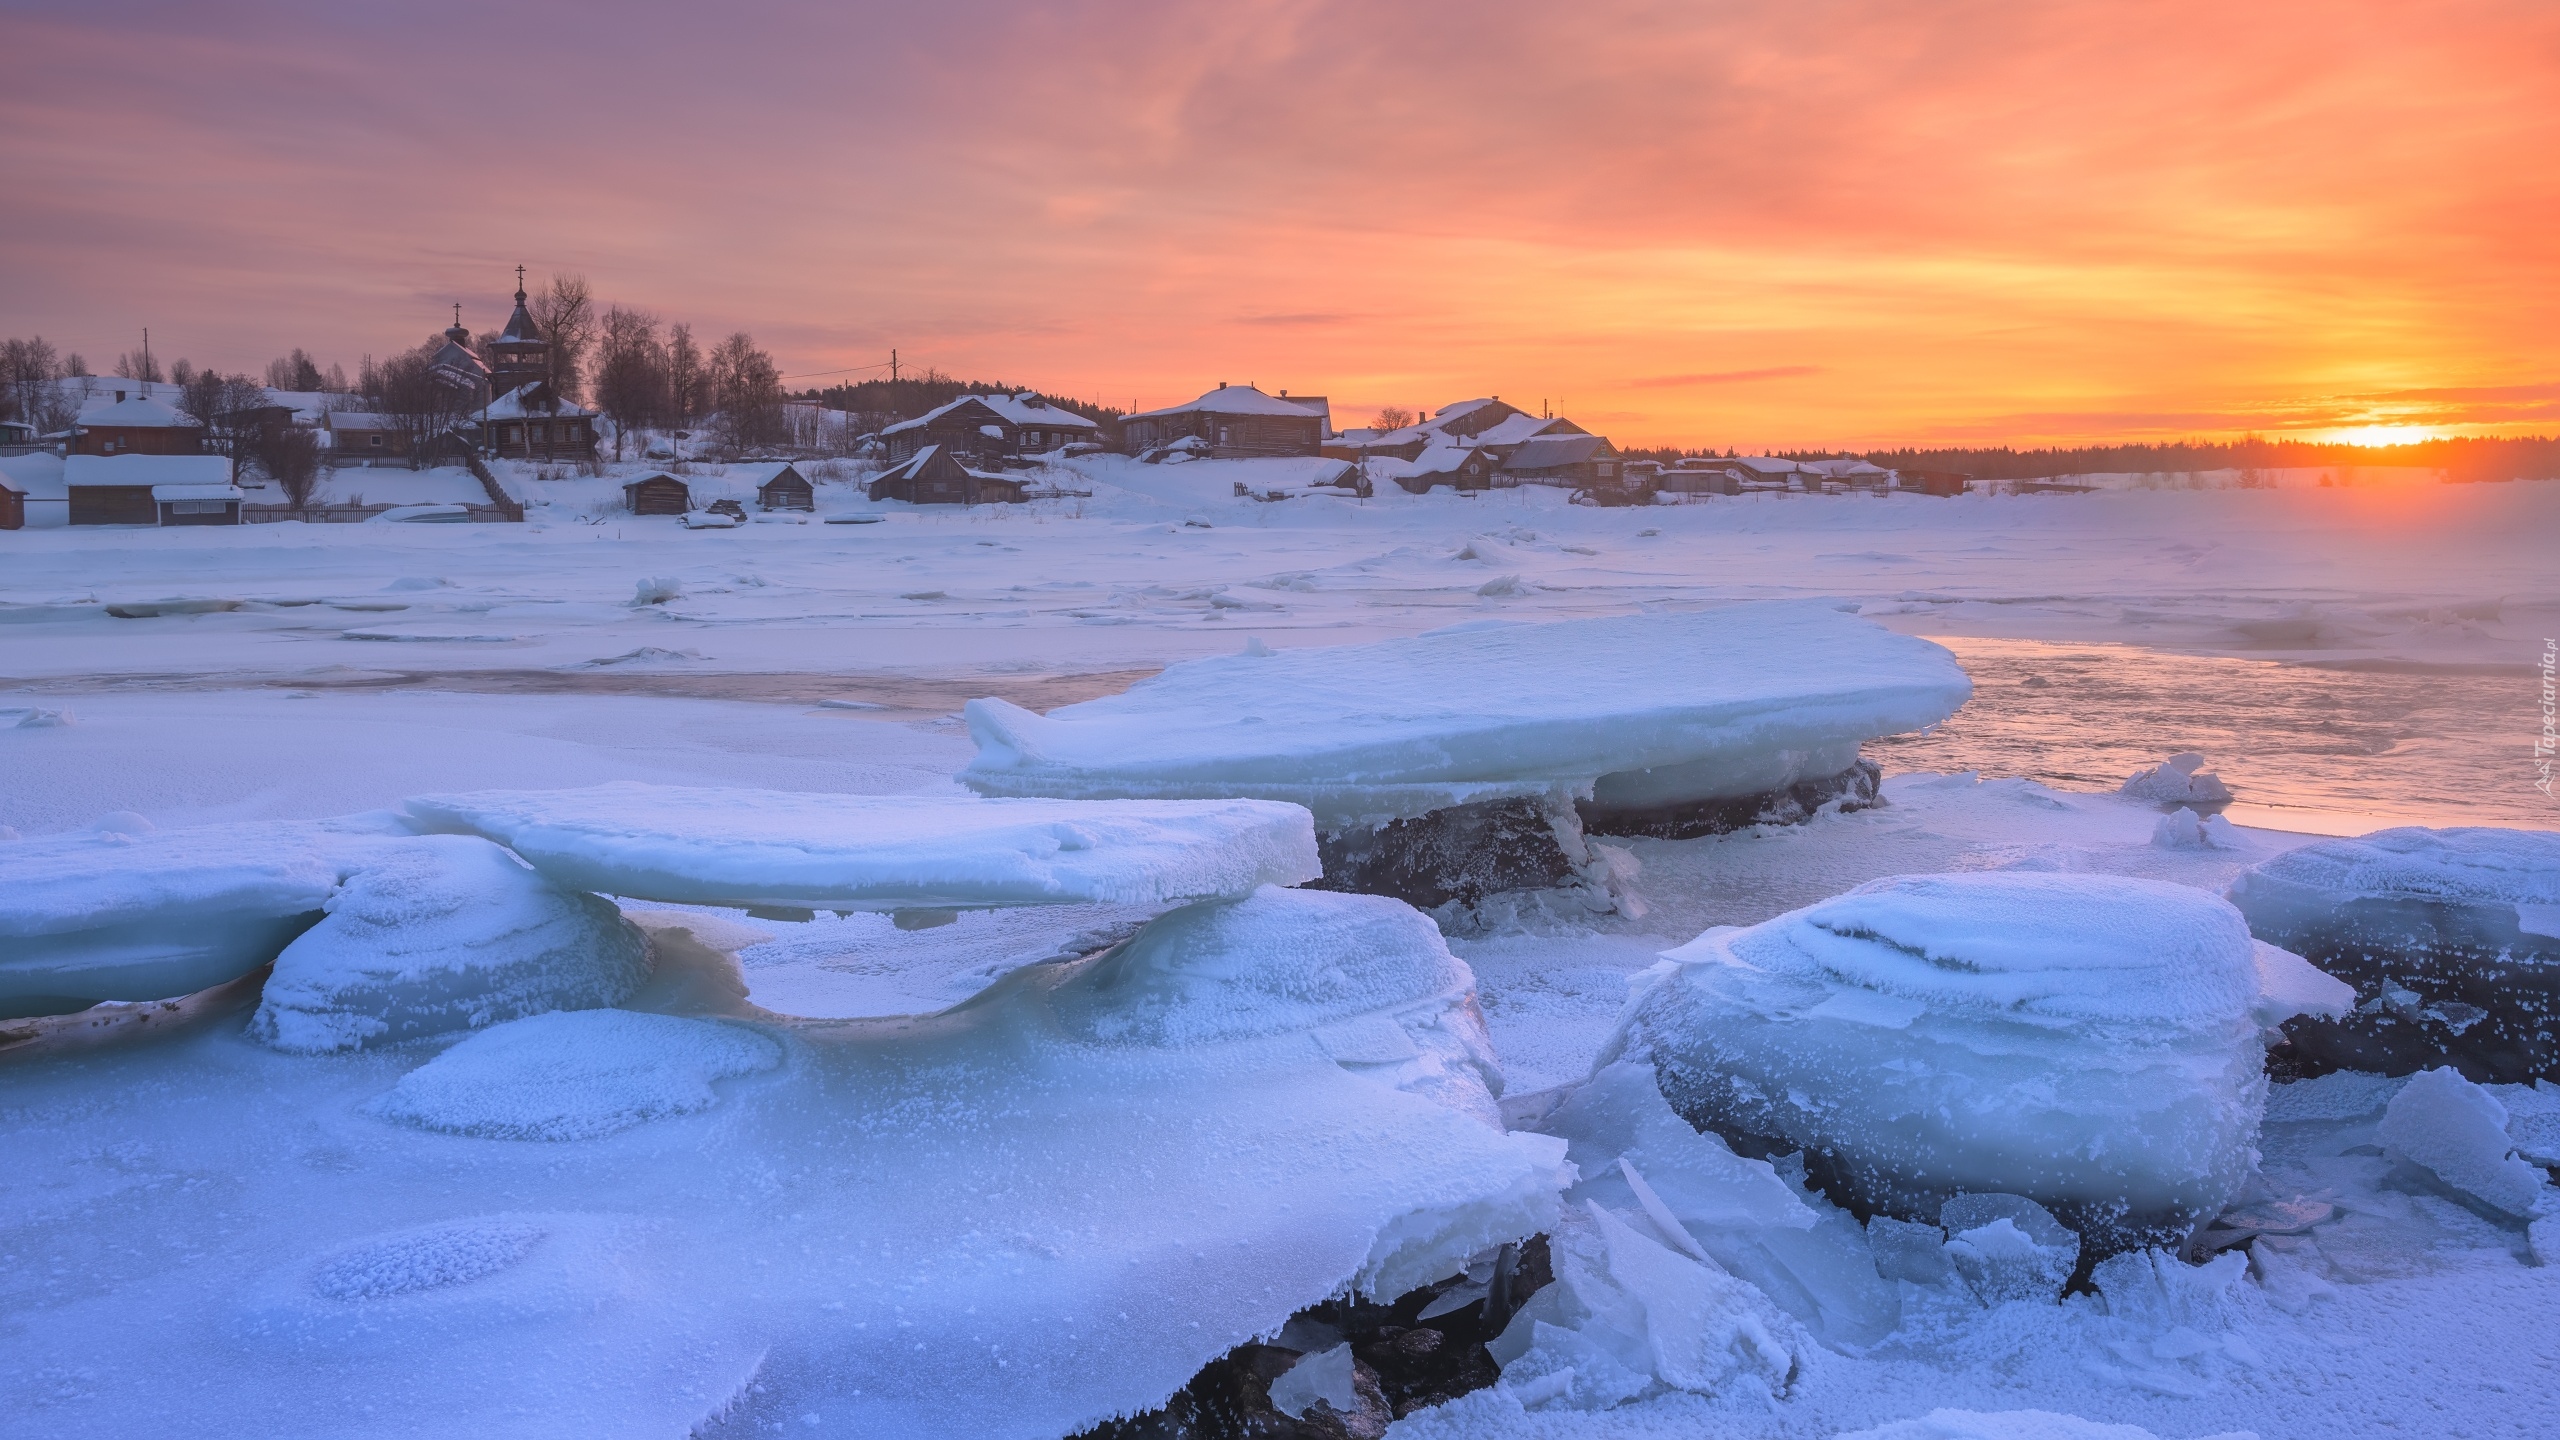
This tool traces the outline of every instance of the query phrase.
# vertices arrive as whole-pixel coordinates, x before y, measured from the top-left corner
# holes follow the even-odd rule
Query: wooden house
[[[1476,446],[1444,446],[1425,451],[1409,463],[1411,468],[1396,478],[1398,485],[1410,493],[1423,494],[1438,485],[1445,484],[1462,493],[1486,491],[1492,488],[1501,463],[1499,457],[1485,448]]]
[[[594,459],[597,441],[596,413],[558,395],[548,381],[536,379],[503,394],[481,410],[475,419],[480,428],[483,445],[492,455],[536,461],[585,461]]]
[[[1604,436],[1577,434],[1540,435],[1517,444],[1504,462],[1501,477],[1507,484],[1540,484],[1580,490],[1624,488],[1620,454]]]
[[[874,479],[866,489],[871,500],[897,500],[917,504],[1015,503],[1025,499],[1026,483],[1008,476],[978,472],[963,464],[959,456],[938,445],[931,445]]]
[[[331,411],[321,417],[320,431],[329,439],[322,458],[332,466],[363,465],[386,459],[405,460],[409,449],[409,435],[389,416],[369,412]]]
[[[95,456],[129,455],[201,455],[203,426],[162,400],[120,389],[114,391],[115,399],[82,412],[74,426],[71,453]]]
[[[1656,479],[1656,489],[1662,493],[1684,495],[1738,495],[1742,488],[1742,476],[1732,463],[1710,458],[1685,458],[1662,470]]]
[[[881,434],[892,462],[912,457],[928,444],[941,444],[957,458],[990,466],[1006,458],[1047,453],[1070,443],[1095,440],[1101,427],[1090,418],[1052,405],[1034,393],[962,396],[919,419],[887,427]]]
[[[682,478],[662,471],[625,483],[623,487],[629,509],[636,515],[682,515],[693,508],[689,487]]]
[[[1126,416],[1122,422],[1124,445],[1131,453],[1141,453],[1188,438],[1200,442],[1198,450],[1212,458],[1320,455],[1326,435],[1329,403],[1322,397],[1269,396],[1252,385],[1231,386],[1224,384],[1185,404]]]
[[[231,462],[222,456],[121,454],[113,457],[75,454],[64,460],[62,480],[67,502],[68,525],[187,525],[239,523],[242,494],[232,482]]]
[[[1006,457],[1048,453],[1070,443],[1095,440],[1101,427],[1089,417],[1056,406],[1027,390],[1016,394],[964,395],[922,416],[885,427],[880,433],[891,463],[905,462],[929,445],[939,445],[960,458],[991,466]]]
[[[755,486],[760,508],[766,511],[789,510],[814,512],[814,486],[791,464],[783,461]]]
[[[1943,498],[1960,497],[1965,494],[1972,476],[1961,472],[1905,469],[1898,472],[1898,490]]]

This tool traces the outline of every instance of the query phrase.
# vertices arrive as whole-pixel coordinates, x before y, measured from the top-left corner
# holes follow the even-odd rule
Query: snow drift
[[[2307,845],[2259,865],[2234,880],[2227,893],[2259,938],[2302,954],[2354,987],[2359,1001],[2352,1015],[2333,1020],[2306,1019],[2288,1026],[2291,1056],[2307,1072],[2349,1068],[2401,1075],[2448,1062],[2476,1081],[2520,1082],[2560,1078],[2560,1039],[2553,1034],[2560,1005],[2560,833],[2506,829],[2409,827]]]
[[[1594,817],[1635,816],[1768,792],[1851,768],[1859,742],[1944,721],[1970,696],[1970,684],[1947,651],[1814,603],[1736,604],[1685,615],[1648,615],[1530,625],[1470,625],[1366,645],[1232,655],[1178,664],[1120,694],[1036,714],[996,698],[972,700],[965,713],[980,752],[960,778],[983,794],[1088,798],[1252,797],[1306,805],[1323,831],[1373,827],[1462,804],[1543,796],[1560,787],[1589,802]]]
[[[2172,884],[2114,877],[2006,872],[1889,878],[1747,929],[1718,929],[1669,954],[1636,996],[1602,1060],[1650,1055],[1667,1099],[1686,1118],[1755,1152],[1801,1149],[1810,1174],[1835,1201],[1908,1220],[1935,1220],[1951,1195],[1972,1191],[2024,1196],[2052,1209],[2102,1253],[2182,1238],[2230,1197],[2247,1170],[2265,1093],[2264,1032],[2303,1009],[2342,1009],[2348,990],[2296,957],[2252,940],[2237,911],[2209,894]]]
[[[388,845],[326,901],[327,916],[282,949],[251,1024],[251,1034],[280,1049],[308,1053],[347,1049],[496,1023],[553,1010],[590,1008],[620,1003],[648,977],[649,962],[642,938],[606,900],[555,887],[498,846],[472,836],[426,836]]]
[[[1246,894],[1262,883],[1296,884],[1319,873],[1308,816],[1296,807],[1247,800],[1070,804],[1051,800],[862,796],[660,786],[622,781],[580,790],[484,792],[412,798],[400,813],[416,830],[479,835],[506,845],[555,882],[577,889],[671,903],[802,909],[865,910],[1087,903],[1161,904]]]

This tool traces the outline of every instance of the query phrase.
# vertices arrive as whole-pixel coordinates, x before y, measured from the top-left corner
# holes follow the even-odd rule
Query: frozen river
[[[1929,734],[1899,737],[1869,747],[1886,771],[1933,770],[2030,777],[2067,790],[2109,789],[2173,750],[2200,750],[2239,797],[2230,814],[2243,824],[2314,833],[2355,834],[2393,824],[2548,826],[2560,824],[2560,808],[2535,788],[2532,747],[2539,720],[2539,681],[2529,673],[2342,668],[2168,653],[2126,645],[2079,645],[1944,637],[1977,685],[1974,698],[1953,720]]]

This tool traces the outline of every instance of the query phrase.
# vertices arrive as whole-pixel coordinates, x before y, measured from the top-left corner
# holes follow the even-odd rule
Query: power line
[[[823,372],[807,372],[779,377],[781,379],[816,378],[864,371],[887,370],[892,368],[892,362],[882,362],[877,364],[851,367]]]

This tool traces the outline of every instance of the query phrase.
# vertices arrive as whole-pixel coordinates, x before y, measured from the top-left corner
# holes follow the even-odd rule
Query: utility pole
[[[148,326],[143,328],[143,362],[140,368],[144,377],[142,388],[146,398],[151,392],[150,382],[148,378],[152,371],[150,356],[150,343]]]
[[[893,387],[897,383],[899,367],[898,351],[893,346],[890,364]]]

